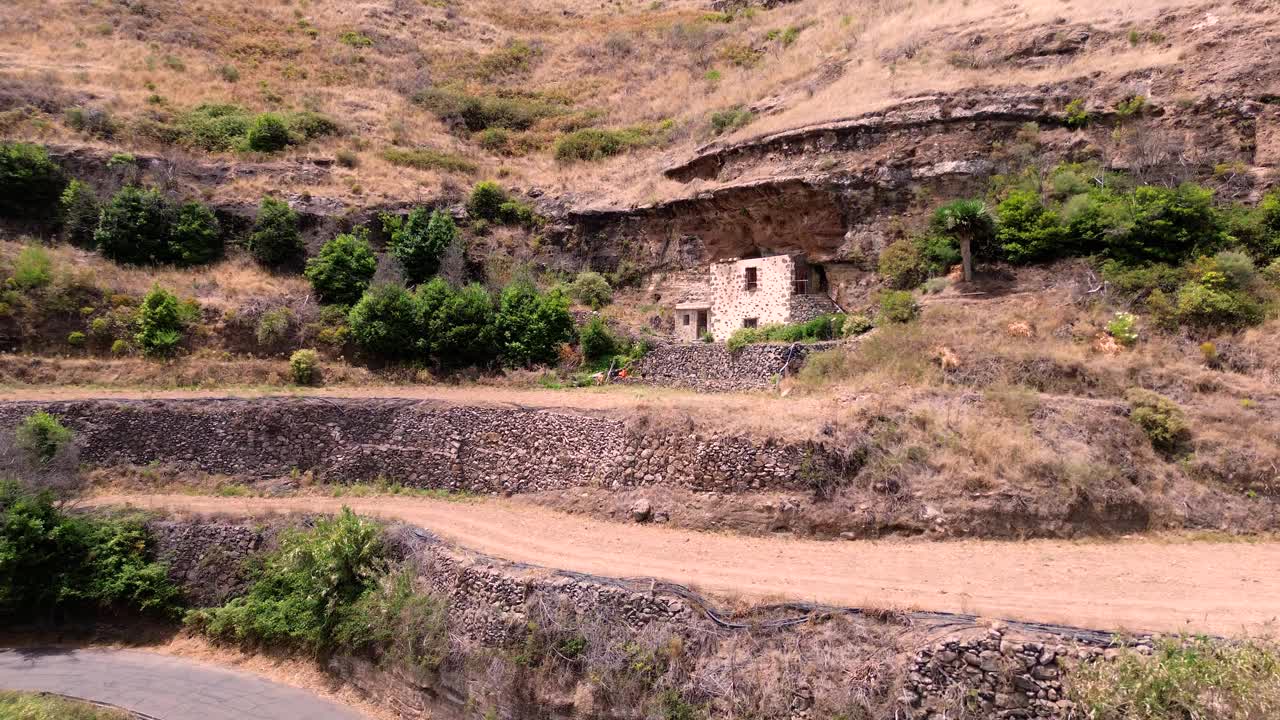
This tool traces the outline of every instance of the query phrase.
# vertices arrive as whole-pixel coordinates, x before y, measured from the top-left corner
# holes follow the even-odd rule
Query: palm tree
[[[957,240],[961,250],[964,279],[967,283],[973,280],[973,244],[990,238],[994,231],[994,223],[988,209],[980,199],[960,199],[948,203],[940,207],[935,213],[933,221],[936,228],[943,233]]]

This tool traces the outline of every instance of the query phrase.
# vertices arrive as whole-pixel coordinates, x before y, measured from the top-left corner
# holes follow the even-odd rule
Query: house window
[[[745,270],[745,289],[749,291],[757,290],[758,285],[758,271],[756,267],[747,267]]]
[[[758,327],[758,318],[747,318],[743,320],[743,328],[747,328],[754,329]]]
[[[683,322],[681,323],[685,326],[690,325],[691,317],[689,313],[683,313],[682,317]]]

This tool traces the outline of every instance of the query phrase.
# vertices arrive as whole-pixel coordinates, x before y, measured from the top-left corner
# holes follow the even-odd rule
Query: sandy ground
[[[402,497],[348,498],[228,498],[178,495],[104,495],[86,502],[96,505],[131,505],[142,508],[239,515],[336,511],[345,505],[362,514],[423,526],[464,547],[509,560],[609,576],[662,578],[730,598],[806,600],[853,606],[962,612],[1007,619],[1065,624],[1116,632],[1205,632],[1228,635],[1268,635],[1280,612],[1280,542],[1173,541],[1149,538],[1114,541],[880,541],[828,542],[782,538],[754,538],[690,532],[657,526],[606,523],[509,500],[454,502]]]

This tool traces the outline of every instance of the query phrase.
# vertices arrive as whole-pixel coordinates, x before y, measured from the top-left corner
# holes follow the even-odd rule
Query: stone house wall
[[[755,318],[759,326],[790,322],[790,302],[795,269],[795,259],[787,254],[769,257],[716,263],[711,266],[709,274],[710,291],[713,305],[710,320],[710,331],[717,341],[725,341],[735,330],[744,327],[744,319]],[[746,270],[754,268],[757,274],[756,288],[751,291],[746,288]]]

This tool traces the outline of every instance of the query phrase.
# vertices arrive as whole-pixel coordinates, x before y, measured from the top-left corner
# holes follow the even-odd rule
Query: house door
[[[697,337],[700,338],[708,332],[708,311],[704,310],[699,310],[697,313]]]

